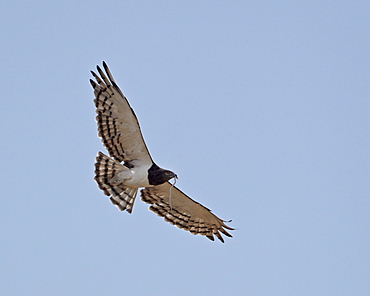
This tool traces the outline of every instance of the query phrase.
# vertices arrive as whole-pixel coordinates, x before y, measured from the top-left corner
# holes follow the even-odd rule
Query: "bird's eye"
[[[170,171],[166,171],[165,174],[167,175],[171,175],[171,172]]]

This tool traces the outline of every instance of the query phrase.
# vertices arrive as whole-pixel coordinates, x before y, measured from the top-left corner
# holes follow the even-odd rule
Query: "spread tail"
[[[112,159],[99,151],[96,157],[95,170],[95,177],[94,179],[97,183],[99,188],[103,191],[105,195],[109,196],[112,203],[118,207],[118,209],[122,211],[127,210],[128,213],[131,213],[138,189],[136,188],[129,188],[125,187],[121,184],[116,184],[110,181],[125,167],[117,161]]]

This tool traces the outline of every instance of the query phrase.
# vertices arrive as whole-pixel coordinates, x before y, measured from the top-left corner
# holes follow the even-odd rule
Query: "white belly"
[[[129,170],[130,174],[130,177],[126,179],[126,177],[123,181],[122,184],[128,187],[138,188],[139,187],[147,187],[152,186],[149,184],[148,177],[148,171],[151,166],[152,165],[141,165],[143,166],[138,166],[133,168]]]

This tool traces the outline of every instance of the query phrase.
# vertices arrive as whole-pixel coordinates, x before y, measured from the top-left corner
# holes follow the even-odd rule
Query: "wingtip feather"
[[[91,85],[94,89],[95,89],[97,85],[96,82],[91,79],[89,80]]]
[[[106,69],[108,68],[108,67],[106,62],[104,61],[103,60],[102,64],[105,70]]]

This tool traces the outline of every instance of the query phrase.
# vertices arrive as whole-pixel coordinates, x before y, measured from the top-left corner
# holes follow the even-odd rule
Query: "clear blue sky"
[[[5,1],[1,6],[1,131],[0,290],[0,295],[141,295],[248,295],[267,296],[370,295],[370,38],[370,1],[35,1]],[[158,164],[179,174],[178,187],[222,218],[234,220],[229,225],[238,229],[223,244],[192,235],[165,222],[147,209],[147,205],[137,199],[132,215],[118,211],[93,182],[94,158],[97,152],[104,149],[97,137],[92,89],[88,82],[91,70],[104,60],[108,63],[116,80],[137,114],[150,152]]]

